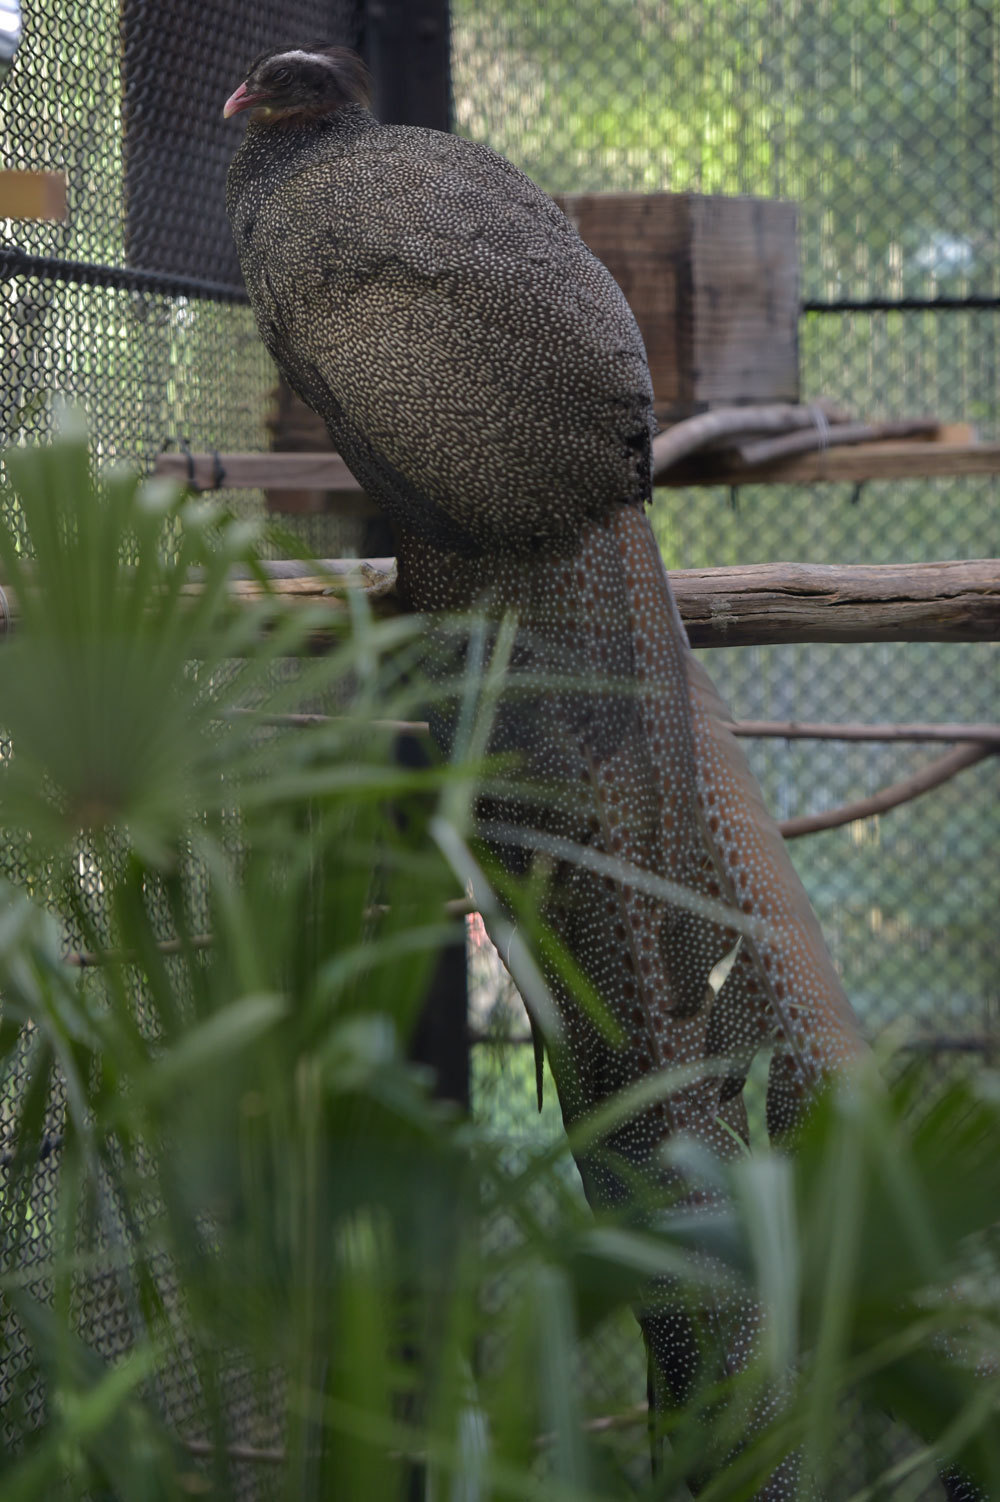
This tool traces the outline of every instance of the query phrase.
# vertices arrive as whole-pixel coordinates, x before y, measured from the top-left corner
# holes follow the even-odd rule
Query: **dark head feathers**
[[[369,107],[372,92],[370,76],[360,57],[348,49],[321,43],[295,48],[278,48],[267,51],[254,60],[244,81],[225,103],[224,114],[227,118],[240,111],[251,111],[251,118],[264,124],[301,117],[313,118],[334,113],[352,103]]]

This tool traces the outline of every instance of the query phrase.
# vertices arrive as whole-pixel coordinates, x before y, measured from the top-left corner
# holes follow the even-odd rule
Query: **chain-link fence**
[[[713,0],[706,4],[640,0],[453,0],[452,57],[455,129],[501,149],[550,191],[674,190],[788,196],[800,204],[803,390],[871,416],[931,412],[996,434],[1000,273],[1000,16],[987,1]],[[247,59],[270,42],[361,41],[363,0],[206,0],[162,6],[147,0],[36,0],[26,6],[24,42],[0,99],[0,134],[7,166],[67,172],[70,214],[61,223],[4,222],[0,247],[0,425],[4,439],[46,432],[51,393],[77,398],[87,410],[99,454],[149,462],[164,444],[184,439],[197,449],[262,450],[273,374],[242,296],[222,211],[224,175],[235,139],[221,128],[221,107]],[[998,1033],[997,759],[890,813],[799,841],[792,849],[868,1034],[978,1056]],[[866,484],[659,492],[654,519],[670,566],[779,560],[876,563],[993,556],[1000,552],[1000,510],[992,478]],[[707,654],[710,669],[738,716],[758,719],[983,721],[995,718],[1000,662],[993,646],[884,644],[745,648]],[[903,777],[929,756],[919,745],[751,742],[750,757],[779,818],[841,804]],[[552,1095],[539,1124],[528,1051],[494,1044],[476,1051],[473,1092],[480,1114],[520,1152],[558,1126]],[[604,1332],[586,1369],[595,1404],[641,1396],[642,1365],[631,1330]],[[113,1357],[131,1337],[110,1293],[81,1312],[94,1347]],[[37,1174],[41,1225],[59,1167],[56,1137]],[[15,1383],[27,1357],[11,1326],[0,1385]],[[7,848],[5,875],[22,876],[16,849]],[[323,528],[311,523],[310,545],[323,552]],[[41,1395],[26,1392],[24,1412],[40,1412]],[[260,507],[260,497],[229,495],[237,505]]]
[[[987,3],[906,6],[839,3],[717,3],[692,5],[630,0],[594,5],[458,0],[452,9],[456,127],[505,151],[550,191],[683,190],[782,196],[798,200],[804,313],[800,334],[803,393],[835,400],[863,417],[924,414],[976,424],[983,437],[997,432],[1000,247],[997,219],[1000,19]],[[994,759],[893,812],[795,842],[793,851],[868,1034],[977,1049],[997,1030],[997,765]],[[832,564],[910,562],[995,556],[1000,541],[996,480],[966,479],[659,491],[654,519],[668,565],[681,568],[794,559]],[[994,645],[883,644],[762,646],[703,654],[737,717],[773,720],[980,721],[995,716],[1000,661]],[[934,754],[917,745],[749,742],[749,756],[779,819],[846,803],[902,778]]]
[[[1000,264],[1000,15],[986,0],[906,5],[850,0],[602,0],[454,0],[453,55],[456,128],[506,153],[551,192],[668,190],[787,197],[798,201],[802,286],[801,371],[803,395],[830,398],[865,417],[924,414],[976,424],[982,437],[997,434]],[[999,768],[995,757],[893,812],[798,840],[790,847],[866,1032],[895,1054],[929,1046],[945,1062],[995,1057],[1000,999]],[[658,491],[654,519],[668,566],[695,567],[791,560],[836,564],[897,563],[995,556],[1000,545],[1000,496],[995,478],[850,484]],[[752,647],[701,654],[738,718],[784,721],[989,721],[996,717],[1000,658],[995,645],[880,643]],[[743,743],[775,813],[781,819],[838,806],[901,780],[936,754],[921,745],[762,740]],[[475,1062],[475,1097],[515,1151],[524,1151],[536,1091],[529,1052],[490,1043]],[[644,1369],[627,1329],[599,1331],[584,1369],[594,1403],[621,1407],[642,1398]],[[858,1440],[875,1453],[900,1441],[877,1424]]]
[[[145,0],[43,0],[25,6],[23,42],[0,98],[0,133],[5,167],[66,173],[69,212],[62,222],[0,222],[0,443],[47,433],[57,393],[84,408],[99,458],[122,458],[149,469],[161,448],[184,441],[196,449],[258,450],[268,446],[267,419],[275,377],[247,304],[224,211],[225,175],[238,133],[222,119],[222,107],[250,59],[270,44],[306,42],[318,36],[356,47],[360,40],[360,5],[354,0],[290,0],[281,6],[213,0],[165,6]],[[105,1362],[118,1359],[142,1338],[142,1314],[109,1256],[109,1269],[77,1278],[73,1321],[84,1343]],[[27,1332],[0,1300],[0,1430],[6,1450],[17,1449],[45,1416],[45,1391]],[[63,1102],[55,1097],[48,1105],[43,1153],[31,1186],[32,1263],[24,1269],[30,1293],[51,1297],[49,1228],[56,1224]],[[266,1453],[281,1443],[283,1418],[278,1394],[223,1358],[218,1375],[232,1438]],[[197,1437],[204,1433],[205,1406],[194,1367],[179,1357],[159,1372],[153,1396],[173,1433]],[[1,1085],[0,1204],[14,1156],[9,1133],[29,1084],[29,1048],[23,1047]],[[270,1496],[277,1468],[235,1458],[229,1470],[233,1496]],[[100,873],[81,852],[79,895],[98,934],[108,931]],[[185,1320],[166,1258],[156,1268],[158,1292],[183,1354]],[[29,882],[29,851],[5,838],[1,874],[18,884]],[[119,1258],[135,1233],[134,1206],[115,1216]],[[261,495],[231,492],[226,500],[237,508],[262,511]],[[64,916],[67,949],[86,948],[78,923]],[[47,892],[33,869],[34,890],[62,912],[61,894]],[[86,1246],[99,1254],[102,1231],[81,1227]],[[171,930],[168,908],[152,899],[166,936]],[[195,912],[201,895],[195,878],[190,895]]]

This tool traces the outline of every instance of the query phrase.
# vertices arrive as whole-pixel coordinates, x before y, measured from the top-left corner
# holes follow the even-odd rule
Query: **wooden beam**
[[[65,172],[22,170],[0,170],[0,218],[63,221],[67,215],[67,182]]]
[[[658,486],[674,488],[760,484],[814,484],[824,482],[858,483],[878,479],[911,479],[1000,474],[1000,441],[935,442],[911,439],[829,449],[753,466],[716,454],[701,454],[675,464],[656,481]],[[204,489],[255,488],[326,491],[335,494],[335,509],[342,514],[377,514],[339,454],[237,453],[191,455],[164,453],[156,457],[155,472]],[[219,460],[222,478],[217,482]]]
[[[1000,559],[903,565],[837,566],[779,563],[727,568],[671,571],[670,579],[692,646],[712,647],[811,642],[931,641],[1000,641]],[[233,600],[250,606],[268,597],[286,609],[321,606],[330,616],[330,627],[321,626],[308,646],[320,649],[349,616],[344,594],[348,588],[365,588],[377,613],[398,613],[403,607],[395,592],[393,560],[325,560],[311,564],[286,560],[262,566],[271,576],[265,586],[257,579],[233,577],[229,585]],[[0,631],[17,623],[17,604],[8,591],[0,594]],[[194,577],[183,589],[193,597],[202,585]]]
[[[720,646],[792,642],[1000,640],[1000,559],[898,565],[849,566],[772,563],[742,567],[673,571],[670,579],[693,646]]]
[[[718,456],[703,455],[679,463],[656,482],[672,488],[713,485],[786,484],[813,484],[825,482],[859,483],[871,480],[893,480],[1000,474],[1000,442],[938,442],[915,439],[862,444],[853,447],[831,448],[752,466]]]
[[[155,473],[202,490],[229,489],[309,490],[334,493],[338,514],[380,515],[366,496],[341,457],[333,452],[298,453],[251,453],[191,454],[166,452],[158,455],[154,465]]]
[[[671,571],[671,581],[692,645],[709,647],[803,642],[940,641],[1000,640],[1000,559],[900,565],[836,566],[783,563],[751,565],[745,567]],[[270,587],[280,596],[303,603],[325,602],[333,611],[344,610],[335,593],[351,579],[351,562],[331,559],[329,568],[347,579],[313,578],[274,579]],[[363,585],[382,600],[382,608],[397,609],[389,559],[367,560],[364,576],[354,563],[353,583]],[[249,600],[262,595],[262,586],[254,580],[234,581],[233,590]]]

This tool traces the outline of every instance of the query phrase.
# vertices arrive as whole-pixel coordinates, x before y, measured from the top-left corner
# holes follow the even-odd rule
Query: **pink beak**
[[[227,119],[241,111],[252,107],[268,96],[262,95],[253,95],[247,92],[246,84],[242,83],[237,89],[227,100],[224,106],[223,117]]]

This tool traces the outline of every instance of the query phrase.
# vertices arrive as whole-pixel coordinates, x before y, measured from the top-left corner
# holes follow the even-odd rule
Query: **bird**
[[[247,130],[228,171],[227,211],[260,336],[290,386],[323,418],[335,447],[394,529],[400,595],[428,620],[428,672],[445,689],[467,670],[472,637],[454,623],[472,610],[485,621],[488,650],[516,623],[487,747],[503,767],[476,800],[476,836],[496,872],[532,882],[550,938],[541,951],[557,1021],[538,1017],[567,1128],[655,1074],[666,1084],[576,1153],[585,1191],[595,1208],[622,1210],[644,1183],[692,1204],[709,1205],[713,1189],[679,1180],[663,1150],[681,1133],[723,1161],[740,1152],[747,1130],[742,1084],[756,1051],[773,1044],[766,1117],[773,1136],[789,1134],[823,1079],[856,1066],[867,1050],[811,906],[732,730],[729,714],[688,644],[646,511],[652,497],[653,394],[643,340],[621,289],[552,200],[518,168],[488,146],[435,130],[378,123],[363,62],[346,48],[321,45],[270,50],[255,60],[224,106],[225,117],[247,114]],[[759,1315],[749,1300],[699,1318],[651,1296],[640,1312],[660,1404],[683,1404],[705,1377],[705,1347],[720,1342],[728,1370],[751,1360]],[[431,730],[445,755],[455,748],[457,696],[442,692],[431,715]],[[794,1469],[784,1468],[760,1496],[796,1496]]]

